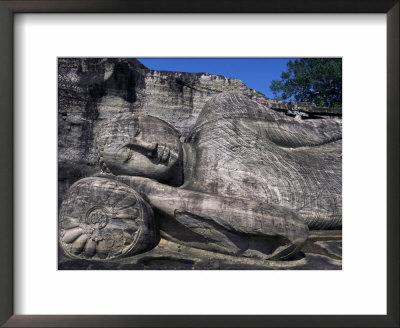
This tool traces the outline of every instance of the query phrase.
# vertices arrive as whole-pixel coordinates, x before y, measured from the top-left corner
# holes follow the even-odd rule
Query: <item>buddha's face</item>
[[[175,175],[180,175],[182,156],[182,147],[180,141],[178,132],[171,126],[167,123],[157,118],[149,116],[143,116],[130,113],[126,113],[112,119],[105,124],[99,133],[98,138],[98,143],[102,149],[99,151],[101,159],[112,174],[119,175],[126,175],[147,177],[161,182],[170,180]]]

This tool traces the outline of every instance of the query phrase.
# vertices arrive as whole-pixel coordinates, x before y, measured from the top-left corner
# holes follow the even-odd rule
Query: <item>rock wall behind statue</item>
[[[150,70],[135,59],[126,59],[112,58],[106,59],[60,58],[58,62],[58,167],[59,189],[58,197],[60,203],[70,185],[81,178],[89,176],[100,170],[97,161],[94,138],[100,122],[118,113],[125,112],[136,112],[156,116],[175,126],[186,137],[190,129],[195,123],[198,116],[204,105],[210,97],[222,92],[233,92],[242,94],[269,108],[274,108],[279,115],[284,115],[287,110],[293,107],[290,103],[280,102],[265,98],[262,94],[245,86],[239,79],[228,79],[219,75],[212,75],[205,73],[186,73]],[[313,106],[303,104],[303,110],[316,111]]]
[[[59,201],[70,185],[82,177],[89,176],[99,170],[95,151],[94,138],[99,122],[120,112],[137,112],[144,113],[158,117],[172,124],[184,135],[189,131],[206,101],[212,96],[221,92],[235,91],[246,95],[259,101],[267,101],[263,95],[245,86],[241,81],[234,79],[228,79],[222,76],[199,73],[186,73],[150,70],[135,59],[98,59],[60,58],[58,64],[58,131]]]

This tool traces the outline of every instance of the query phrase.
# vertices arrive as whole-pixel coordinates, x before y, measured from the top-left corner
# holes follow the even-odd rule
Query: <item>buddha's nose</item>
[[[136,138],[133,138],[131,142],[132,142],[133,145],[144,149],[150,151],[155,151],[157,148],[157,143],[153,142],[148,142],[144,140]]]

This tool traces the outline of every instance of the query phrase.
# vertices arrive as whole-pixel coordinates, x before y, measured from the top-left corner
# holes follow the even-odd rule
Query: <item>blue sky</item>
[[[153,70],[161,70],[187,72],[206,72],[212,74],[218,74],[230,78],[237,78],[243,81],[248,87],[256,90],[264,94],[269,98],[273,98],[273,95],[269,88],[272,80],[280,79],[281,72],[286,70],[286,63],[292,58],[138,58],[144,65]]]

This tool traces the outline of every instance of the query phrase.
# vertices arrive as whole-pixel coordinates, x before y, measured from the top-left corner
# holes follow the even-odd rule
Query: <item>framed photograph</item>
[[[277,2],[248,2],[185,4],[180,2],[98,1],[79,3],[64,1],[1,1],[1,59],[4,69],[1,79],[2,124],[1,193],[2,214],[1,232],[1,323],[7,326],[162,326],[166,323],[176,326],[329,326],[398,326],[398,107],[398,2],[355,1],[338,6],[333,0],[321,3]],[[330,92],[333,96],[333,74],[340,74],[340,98],[317,98],[288,94],[283,84],[290,74],[273,75],[279,60],[287,70],[313,65],[310,71],[330,69]],[[255,86],[239,70],[251,77],[266,75],[264,87]],[[275,100],[263,90],[269,87],[284,100]],[[192,68],[177,66],[190,61]]]

